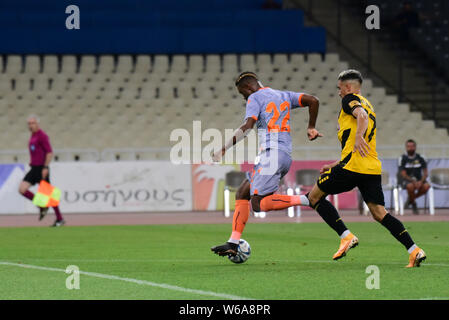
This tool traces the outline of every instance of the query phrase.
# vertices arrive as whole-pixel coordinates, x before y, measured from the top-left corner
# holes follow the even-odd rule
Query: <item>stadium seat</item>
[[[305,58],[304,54],[291,54],[290,57],[290,63],[292,64],[296,64],[301,65],[305,63]]]
[[[80,65],[79,72],[82,74],[88,75],[93,73],[96,71],[97,67],[96,57],[91,55],[83,55],[81,59],[81,63]]]
[[[322,58],[320,54],[312,53],[307,55],[307,63],[313,67],[315,67],[315,68],[322,63]]]
[[[66,55],[62,57],[61,65],[61,69],[60,74],[66,76],[72,75],[73,74],[77,72],[77,61],[75,56],[67,55]]]
[[[221,59],[219,55],[218,55],[210,54],[212,55],[207,55],[206,64],[206,69],[208,73],[220,73],[221,71]]]
[[[19,74],[21,75],[17,75],[14,79],[15,86],[14,91],[18,93],[23,93],[28,91],[31,90],[31,81],[28,75],[26,74]]]
[[[39,74],[32,79],[32,84],[33,91],[35,91],[37,93],[44,92],[48,90],[49,90],[50,86],[50,79],[49,79],[47,74]]]
[[[187,57],[184,55],[174,55],[172,58],[171,64],[170,67],[170,71],[171,73],[175,72],[180,73],[185,73],[187,69]]]
[[[199,55],[191,55],[189,58],[189,72],[198,72],[202,73],[204,69],[204,63],[203,56]]]
[[[5,72],[6,73],[11,76],[14,76],[22,72],[23,64],[22,57],[18,55],[9,55],[7,58],[7,62]]]
[[[189,82],[181,82],[177,87],[177,97],[179,98],[191,100],[194,96],[193,87],[191,83]]]
[[[271,76],[269,76],[270,78],[273,73],[273,65],[271,61],[271,56],[267,54],[258,54],[257,57],[257,73],[260,74],[267,74]]]
[[[128,55],[120,55],[118,58],[116,73],[122,75],[126,75],[132,72],[133,70],[133,60],[132,56]]]
[[[160,73],[164,74],[168,72],[169,64],[169,60],[167,55],[156,55],[155,54],[151,72],[154,73]]]
[[[289,64],[288,58],[287,54],[274,54],[273,59],[273,65],[278,68],[286,64]]]
[[[244,54],[240,56],[240,72],[249,71],[257,72],[256,71],[256,67],[255,56],[252,54]]]
[[[331,66],[335,66],[338,65],[339,61],[339,55],[336,53],[326,53],[325,56],[324,61],[325,59],[325,63]]]
[[[158,99],[172,99],[174,96],[174,89],[172,85],[168,83],[160,83],[158,86],[158,96],[157,94]]]
[[[149,73],[151,69],[151,59],[149,55],[138,55],[136,59],[135,70],[134,68],[134,73],[138,73],[145,74]]]
[[[25,68],[24,73],[31,76],[41,72],[41,64],[40,57],[36,55],[29,55],[26,57],[25,64]]]
[[[237,55],[233,54],[227,54],[223,55],[223,72],[233,74],[234,76],[235,77],[238,71],[238,66]]]
[[[114,57],[110,55],[104,55],[100,57],[99,62],[98,68],[97,72],[100,73],[105,74],[109,74],[113,73],[115,68],[115,64]]]

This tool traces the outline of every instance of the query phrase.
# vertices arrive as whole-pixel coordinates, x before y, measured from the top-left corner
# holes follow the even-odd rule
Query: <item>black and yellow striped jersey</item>
[[[338,138],[341,143],[342,150],[340,162],[344,169],[358,173],[380,175],[381,173],[381,164],[376,149],[376,115],[370,102],[364,97],[358,94],[347,94],[342,100],[342,107],[338,119],[339,128],[338,133]],[[368,113],[368,127],[364,135],[365,140],[369,147],[369,149],[366,157],[362,157],[358,152],[353,153],[355,141],[355,137],[357,128],[357,120],[352,113],[355,108],[360,107],[360,106]]]

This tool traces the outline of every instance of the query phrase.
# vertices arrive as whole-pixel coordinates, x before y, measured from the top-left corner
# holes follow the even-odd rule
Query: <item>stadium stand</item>
[[[255,70],[264,84],[275,88],[307,92],[321,98],[319,129],[326,135],[319,144],[309,142],[306,137],[307,111],[301,110],[292,116],[292,131],[295,147],[293,157],[297,159],[338,159],[339,151],[336,135],[339,106],[335,80],[340,71],[349,67],[336,53],[326,53],[326,36],[324,28],[304,25],[304,13],[300,10],[260,10],[263,0],[196,1],[178,0],[175,7],[173,1],[113,0],[96,2],[81,0],[76,3],[82,8],[82,28],[76,31],[60,28],[61,16],[69,2],[40,1],[38,7],[33,0],[23,0],[20,4],[12,0],[4,0],[0,5],[0,53],[1,76],[0,89],[0,126],[9,128],[0,137],[0,162],[27,162],[27,154],[24,150],[29,136],[25,126],[27,115],[39,114],[44,129],[49,133],[56,151],[56,161],[74,161],[168,159],[170,146],[169,137],[174,128],[183,128],[192,132],[192,120],[202,120],[202,128],[233,129],[243,121],[244,102],[233,85],[236,75],[243,70]],[[379,149],[383,157],[396,157],[398,148],[407,138],[414,138],[421,146],[447,144],[449,140],[445,130],[436,128],[432,120],[423,120],[421,113],[411,112],[409,104],[399,103],[396,95],[388,94],[384,87],[373,86],[373,80],[365,79],[364,92],[374,105],[378,116],[378,133]],[[446,149],[435,147],[426,156],[445,155]],[[416,121],[421,123],[422,130],[416,131]]]

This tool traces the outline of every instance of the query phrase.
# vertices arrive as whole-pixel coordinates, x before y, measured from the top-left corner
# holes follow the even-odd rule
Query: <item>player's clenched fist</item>
[[[318,137],[322,137],[324,136],[320,133],[314,128],[308,128],[307,131],[307,135],[309,140],[312,141],[318,138]]]

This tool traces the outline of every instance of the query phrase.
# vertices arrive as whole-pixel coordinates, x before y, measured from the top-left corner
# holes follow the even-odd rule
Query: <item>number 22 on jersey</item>
[[[280,104],[279,110],[274,102],[268,103],[266,107],[265,112],[269,113],[273,113],[273,114],[267,125],[268,129],[268,132],[290,132],[290,125],[287,123],[290,118],[290,104],[287,100]],[[282,112],[286,111],[284,110],[288,110],[282,118],[281,125],[277,124],[276,123],[280,117]]]

